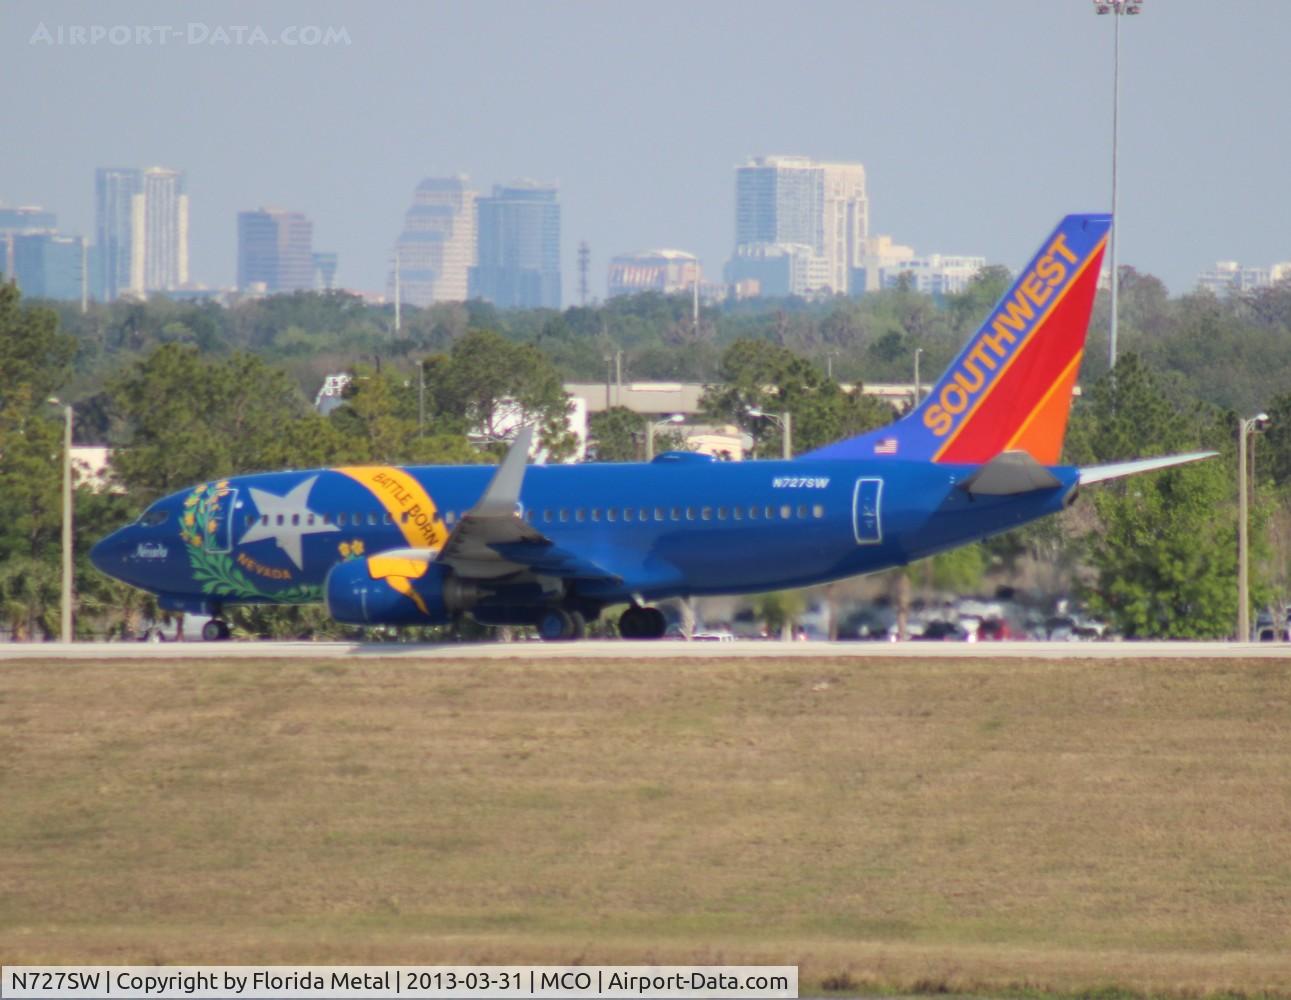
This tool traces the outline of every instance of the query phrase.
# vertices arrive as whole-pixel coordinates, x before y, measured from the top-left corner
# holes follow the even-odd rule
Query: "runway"
[[[541,642],[424,644],[272,641],[79,643],[16,643],[0,645],[0,661],[37,659],[68,660],[317,659],[363,658],[520,660],[693,659],[716,660],[761,659],[887,659],[891,658],[992,660],[1009,659],[1094,660],[1193,659],[1284,660],[1291,664],[1291,644],[1186,641],[945,643],[939,642],[787,642],[751,640],[728,642],[590,640],[572,643],[545,643]]]

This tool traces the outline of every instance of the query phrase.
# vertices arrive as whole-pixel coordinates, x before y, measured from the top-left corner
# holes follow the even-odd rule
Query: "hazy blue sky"
[[[383,288],[385,262],[419,178],[465,171],[481,191],[520,176],[561,184],[566,302],[572,301],[578,240],[591,244],[593,293],[603,295],[605,264],[613,253],[666,245],[698,252],[709,275],[719,275],[733,241],[733,167],[749,155],[780,152],[859,161],[867,166],[873,226],[922,252],[978,253],[1016,268],[1061,213],[1110,207],[1112,18],[1095,16],[1090,0],[929,0],[798,3],[689,3],[636,0],[630,3],[239,3],[0,3],[0,58],[7,87],[0,109],[0,200],[53,208],[64,231],[93,233],[93,169],[99,165],[168,165],[188,171],[194,280],[231,285],[235,275],[235,212],[267,204],[304,211],[315,221],[315,248],[338,250],[343,285]],[[1262,264],[1291,258],[1291,204],[1288,193],[1291,4],[1284,0],[1147,0],[1143,15],[1122,20],[1121,258],[1185,291],[1201,268],[1222,257]],[[39,27],[165,25],[186,36],[192,22],[197,33],[258,24],[270,39],[297,25],[343,27],[351,44],[327,47],[202,44],[51,45],[31,42]]]

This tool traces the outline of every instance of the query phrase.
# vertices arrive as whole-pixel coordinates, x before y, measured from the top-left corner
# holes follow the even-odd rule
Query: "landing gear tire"
[[[227,623],[220,619],[212,618],[203,625],[201,634],[204,641],[220,641],[230,639],[230,628]]]
[[[537,622],[537,627],[540,637],[545,641],[560,641],[575,638],[575,630],[576,626],[574,616],[560,608],[550,608],[543,612]],[[581,623],[581,615],[577,616]]]
[[[666,630],[666,621],[663,614],[658,608],[650,607],[630,606],[619,618],[619,631],[622,638],[629,639],[660,639]]]
[[[571,611],[569,614],[571,621],[572,628],[569,638],[576,640],[580,640],[586,637],[587,623],[583,614],[578,611]]]

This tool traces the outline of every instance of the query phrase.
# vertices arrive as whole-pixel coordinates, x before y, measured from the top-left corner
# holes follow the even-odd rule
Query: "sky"
[[[817,2],[638,2],[302,3],[41,3],[0,0],[0,57],[7,93],[0,107],[0,201],[54,209],[62,231],[92,235],[95,167],[167,165],[185,170],[191,203],[191,275],[216,287],[236,280],[236,212],[268,204],[304,212],[315,222],[315,249],[339,252],[341,286],[382,290],[390,252],[419,179],[466,172],[480,192],[521,177],[560,185],[565,303],[575,302],[577,245],[590,243],[592,295],[603,296],[608,258],[624,251],[672,246],[699,254],[709,277],[719,277],[734,239],[734,167],[751,156],[779,153],[862,162],[867,171],[872,233],[885,233],[923,253],[978,254],[1017,269],[1063,213],[1111,208],[1113,17],[1096,17],[1091,0],[821,0]],[[1120,261],[1161,277],[1178,294],[1216,259],[1262,264],[1291,259],[1291,198],[1288,194],[1291,4],[1284,0],[1145,0],[1141,16],[1121,18]],[[306,44],[313,26],[332,31],[335,44]],[[93,26],[117,29],[112,39],[89,43]]]

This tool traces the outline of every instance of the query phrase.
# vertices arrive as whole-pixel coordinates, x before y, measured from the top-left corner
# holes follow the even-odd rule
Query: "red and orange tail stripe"
[[[978,463],[988,461],[1003,450],[1022,449],[1043,464],[1056,464],[1060,456],[1071,405],[1072,392],[1081,360],[1106,237],[1083,259],[1071,281],[1063,286],[1017,348],[1004,360],[994,378],[984,388],[933,458],[942,463]]]
[[[804,458],[909,460],[964,464],[984,463],[1007,449],[1024,449],[1044,465],[1058,463],[1070,408],[1072,391],[1082,357],[1102,259],[1112,221],[1108,214],[1067,215],[1057,226],[921,404],[895,425],[821,448]]]

